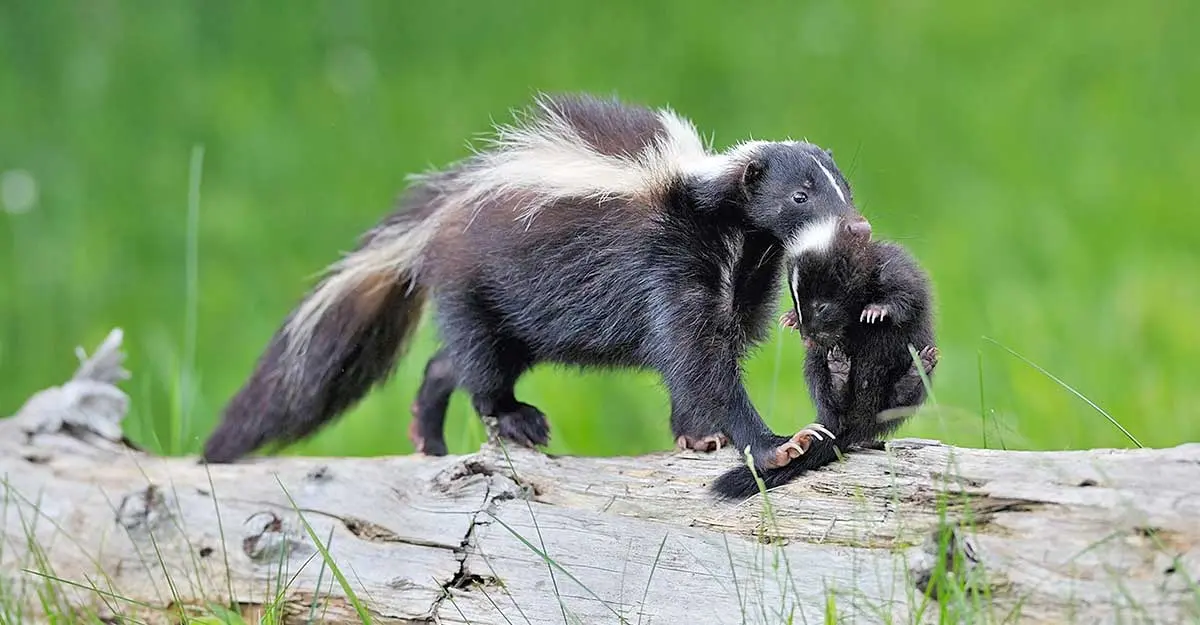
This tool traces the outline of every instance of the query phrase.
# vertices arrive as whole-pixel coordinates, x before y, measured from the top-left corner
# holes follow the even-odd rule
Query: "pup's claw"
[[[798,331],[800,328],[799,318],[797,312],[793,309],[782,314],[779,319],[779,322],[782,327]]]
[[[875,323],[884,319],[888,314],[888,310],[886,306],[877,304],[870,304],[864,308],[860,315],[860,322]]]

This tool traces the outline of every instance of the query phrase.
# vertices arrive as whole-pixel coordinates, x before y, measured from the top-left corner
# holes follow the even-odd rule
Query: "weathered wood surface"
[[[35,395],[14,417],[0,422],[0,468],[6,481],[0,583],[26,599],[22,622],[34,622],[41,603],[36,594],[50,575],[84,586],[56,585],[64,599],[104,616],[116,613],[143,621],[169,621],[211,602],[233,605],[251,618],[274,605],[293,621],[358,622],[358,616],[300,521],[299,509],[375,622],[562,623],[742,623],[823,622],[828,597],[848,622],[937,621],[938,604],[923,604],[939,527],[955,525],[955,582],[943,587],[987,590],[983,599],[946,590],[941,603],[984,622],[1187,622],[1197,618],[1200,597],[1200,443],[1160,450],[1033,453],[953,448],[930,441],[900,440],[881,452],[865,452],[770,494],[770,516],[758,496],[743,504],[715,503],[704,492],[707,482],[737,460],[733,450],[707,455],[668,453],[616,458],[549,457],[529,450],[486,446],[475,454],[437,458],[264,458],[240,464],[205,467],[192,458],[157,458],[135,450],[121,440],[119,424],[129,401],[119,389],[119,334],[71,382]]]

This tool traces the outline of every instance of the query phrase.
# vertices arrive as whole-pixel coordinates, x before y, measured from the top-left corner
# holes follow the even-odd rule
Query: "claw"
[[[718,433],[694,439],[685,435],[680,435],[675,442],[676,451],[681,451],[690,449],[695,451],[710,452],[719,450],[728,443],[728,439],[724,434]]]
[[[823,425],[819,423],[814,423],[809,426],[809,428],[821,431],[822,432],[830,437],[830,439],[836,439],[835,435]]]
[[[887,316],[888,312],[886,306],[875,304],[867,305],[860,314],[860,322],[873,323],[881,321]]]
[[[791,310],[782,314],[779,319],[780,326],[793,330],[799,330],[799,317],[795,310]]]
[[[832,440],[836,440],[836,436],[825,426],[819,423],[813,423],[800,430],[797,434],[802,434],[806,433],[817,438],[819,440],[825,440],[821,435],[823,434]]]
[[[834,440],[835,436],[826,427],[818,423],[814,423],[800,430],[787,441],[775,448],[772,460],[771,467],[776,468],[784,466],[803,455],[813,439],[824,440],[824,435]]]
[[[918,354],[927,375],[931,374],[938,362],[940,355],[939,351],[934,345],[929,345],[922,349]]]
[[[789,441],[781,446],[780,449],[786,452],[788,456],[792,459],[798,458],[805,453],[804,449],[802,448],[796,443]]]

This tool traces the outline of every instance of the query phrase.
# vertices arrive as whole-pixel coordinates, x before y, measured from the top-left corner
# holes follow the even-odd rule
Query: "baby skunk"
[[[462,388],[479,416],[495,418],[500,436],[524,445],[546,445],[550,431],[544,413],[516,397],[514,387],[525,372],[542,363],[591,368],[643,368],[659,372],[671,397],[671,430],[679,445],[708,450],[729,440],[740,449],[748,445],[764,470],[788,461],[787,437],[774,434],[761,419],[743,386],[741,364],[750,349],[769,335],[785,243],[816,219],[836,214],[866,232],[870,225],[856,212],[850,187],[826,149],[800,141],[749,141],[717,153],[709,150],[692,124],[669,109],[654,109],[583,95],[545,95],[512,125],[499,127],[494,142],[460,162],[417,178],[392,213],[364,235],[357,248],[338,261],[285,319],[204,447],[205,462],[230,462],[270,442],[290,442],[312,434],[388,379],[429,303],[444,345],[427,363],[411,432],[418,449],[429,454],[445,454],[442,427],[449,393]]]
[[[926,389],[908,347],[917,351],[926,376],[931,376],[939,358],[934,342],[931,288],[927,275],[905,248],[891,242],[871,241],[869,232],[857,230],[841,219],[832,216],[811,223],[789,242],[787,264],[788,280],[794,308],[780,318],[783,325],[802,332],[806,348],[804,376],[817,413],[817,422],[799,431],[791,440],[790,454],[799,459],[759,474],[767,488],[786,484],[804,472],[835,462],[841,450],[857,447],[882,448],[881,438],[896,430],[926,399]],[[750,469],[743,464],[721,475],[710,488],[722,499],[745,498],[759,491]]]

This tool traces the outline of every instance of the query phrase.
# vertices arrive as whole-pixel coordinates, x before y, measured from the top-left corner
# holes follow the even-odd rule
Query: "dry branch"
[[[706,456],[678,452],[614,458],[556,457],[488,444],[475,454],[437,458],[262,458],[240,464],[205,467],[192,458],[157,458],[130,447],[119,428],[129,401],[116,385],[122,380],[119,332],[115,332],[70,382],[34,395],[14,417],[0,422],[0,464],[6,480],[0,574],[9,617],[20,606],[24,623],[38,621],[50,586],[50,602],[159,623],[221,603],[252,617],[274,608],[293,621],[359,622],[355,607],[310,537],[319,537],[373,622],[582,623],[771,623],[823,621],[828,601],[853,622],[937,621],[940,608],[958,610],[953,620],[1071,622],[1182,622],[1195,618],[1200,597],[1200,444],[1139,451],[1102,450],[1042,453],[961,449],[921,440],[895,440],[885,452],[865,452],[770,494],[770,515],[759,497],[738,505],[712,502],[704,486],[737,459],[732,450]],[[935,553],[952,555],[947,573]]]

